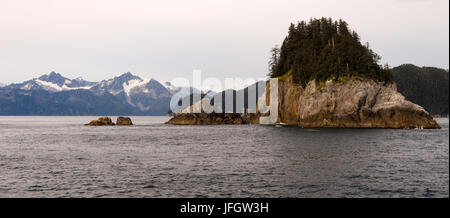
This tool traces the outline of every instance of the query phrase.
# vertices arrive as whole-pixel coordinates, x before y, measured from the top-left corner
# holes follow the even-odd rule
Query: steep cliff
[[[377,82],[371,79],[357,78],[343,78],[336,80],[329,80],[318,84],[314,81],[310,81],[304,88],[294,83],[291,76],[286,76],[279,81],[279,111],[278,122],[305,127],[338,128],[440,128],[430,115],[420,106],[408,101],[398,92],[394,83]]]

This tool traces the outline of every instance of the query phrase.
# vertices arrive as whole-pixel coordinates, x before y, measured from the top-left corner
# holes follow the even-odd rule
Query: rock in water
[[[115,125],[109,117],[102,117],[98,118],[98,120],[94,120],[84,125],[93,126],[100,126],[111,125]]]
[[[420,106],[408,101],[398,92],[395,84],[379,82],[370,79],[358,78],[352,78],[348,80],[340,80],[336,81],[330,80],[318,85],[314,81],[310,81],[304,89],[293,82],[291,77],[279,82],[279,109],[278,122],[305,127],[336,128],[440,128],[436,121]]]
[[[132,120],[131,122],[131,118],[127,117],[118,117],[116,123],[116,125],[133,125]]]
[[[165,124],[186,125],[210,125],[233,124],[259,124],[259,114],[247,114],[229,113],[231,114],[213,113],[209,114],[203,113],[180,113],[176,115]]]

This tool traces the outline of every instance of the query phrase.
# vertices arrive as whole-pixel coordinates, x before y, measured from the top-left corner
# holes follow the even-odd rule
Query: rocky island
[[[270,77],[278,79],[278,117],[277,122],[304,127],[331,128],[441,128],[424,108],[405,99],[403,95],[398,92],[396,85],[393,81],[389,67],[378,65],[380,57],[371,50],[368,45],[362,45],[356,32],[349,30],[347,24],[343,20],[335,21],[323,18],[311,20],[309,23],[301,22],[296,25],[291,24],[288,35],[280,48],[275,47],[272,51],[272,57],[270,61]],[[171,124],[259,124],[259,114],[229,114],[179,113],[166,123]]]
[[[84,125],[89,126],[105,126],[124,125],[133,125],[131,118],[127,117],[118,117],[116,123],[112,122],[111,118],[109,117],[101,117],[96,120],[94,120]]]
[[[306,127],[341,128],[440,128],[436,121],[420,106],[409,101],[405,100],[404,96],[397,92],[396,85],[392,83],[386,84],[368,79],[359,79],[355,78],[348,81],[335,81],[331,80],[325,81],[321,87],[317,86],[315,81],[309,82],[305,88],[299,87],[292,80],[292,76],[279,83],[279,108],[278,121],[284,123]]]

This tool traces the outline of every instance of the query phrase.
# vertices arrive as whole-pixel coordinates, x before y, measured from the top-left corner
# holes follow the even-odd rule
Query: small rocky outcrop
[[[93,120],[87,124],[84,125],[91,126],[107,126],[116,125],[112,122],[111,118],[107,117],[101,117],[96,120]]]
[[[131,118],[127,117],[118,117],[116,123],[116,125],[133,125]]]
[[[232,124],[259,124],[259,114],[246,114],[230,113],[226,114],[220,113],[213,113],[209,114],[205,113],[180,113],[176,115],[165,124],[188,125],[209,125]]]

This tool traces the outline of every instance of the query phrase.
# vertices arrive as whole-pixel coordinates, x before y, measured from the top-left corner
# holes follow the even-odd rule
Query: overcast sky
[[[191,77],[193,69],[201,69],[204,77],[252,77],[257,78],[266,76],[270,48],[277,44],[281,44],[290,23],[317,17],[341,18],[348,22],[351,28],[357,31],[364,42],[368,40],[373,50],[383,57],[382,62],[395,66],[405,63],[411,63],[421,66],[434,66],[449,69],[449,0],[313,0],[309,1],[289,0],[75,0],[0,0],[0,82],[7,83],[23,81],[53,71],[57,71],[68,77],[73,78],[80,76],[91,81],[98,81],[129,71],[142,77],[163,80],[184,76]]]

